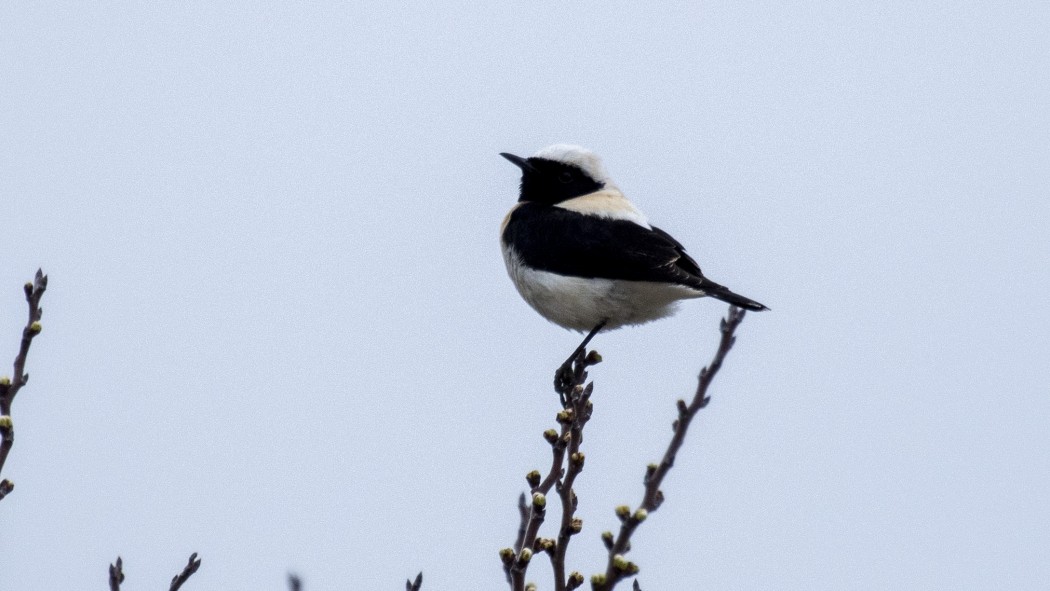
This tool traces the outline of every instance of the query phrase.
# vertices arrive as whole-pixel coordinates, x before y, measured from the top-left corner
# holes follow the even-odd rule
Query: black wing
[[[531,267],[569,276],[645,281],[674,282],[702,290],[707,284],[697,263],[685,253],[684,247],[667,233],[657,228],[648,229],[631,221],[600,218],[556,207],[533,203],[523,203],[512,214],[503,235],[503,240]]]

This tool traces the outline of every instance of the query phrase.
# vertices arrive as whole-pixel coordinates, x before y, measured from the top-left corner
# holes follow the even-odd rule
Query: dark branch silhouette
[[[47,276],[38,269],[33,282],[27,282],[24,287],[25,296],[28,306],[28,319],[22,334],[19,350],[14,360],[12,377],[0,376],[0,470],[1,472],[14,442],[14,429],[11,414],[12,403],[19,390],[28,382],[29,376],[25,371],[27,356],[33,338],[41,332],[42,326],[40,322],[42,310],[38,304],[47,286]],[[0,483],[0,500],[14,490],[13,482],[4,478]]]
[[[420,591],[422,583],[422,573],[420,572],[414,580],[406,580],[406,591]]]
[[[181,588],[182,584],[192,576],[199,569],[201,562],[197,557],[197,553],[193,553],[190,557],[187,564],[181,572],[172,579],[169,591],[177,591]],[[122,559],[119,555],[115,562],[109,565],[109,583],[110,591],[120,591],[120,586],[125,578],[123,571],[123,566]]]
[[[201,564],[201,560],[197,557],[197,553],[193,553],[189,558],[187,564],[182,571],[172,579],[169,591],[178,591],[186,580],[188,580],[192,574],[196,573]]]
[[[119,555],[115,562],[109,566],[109,586],[111,591],[120,591],[120,585],[124,580],[124,574],[122,568],[122,560]]]

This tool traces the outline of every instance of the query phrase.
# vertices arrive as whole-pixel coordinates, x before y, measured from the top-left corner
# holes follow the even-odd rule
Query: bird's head
[[[506,153],[499,154],[523,170],[519,201],[555,204],[612,186],[599,157],[590,151],[578,146],[558,144],[543,149],[530,157],[526,158]]]

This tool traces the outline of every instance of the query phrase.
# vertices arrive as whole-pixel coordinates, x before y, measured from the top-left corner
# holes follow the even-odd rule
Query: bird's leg
[[[556,372],[555,377],[555,388],[562,400],[563,406],[568,405],[568,400],[567,395],[575,380],[575,373],[573,370],[573,363],[584,355],[586,351],[586,347],[589,343],[600,331],[607,323],[609,319],[604,319],[599,324],[594,327],[581,343],[559,368]]]
[[[608,320],[606,318],[593,328],[573,353],[567,360],[566,363],[573,361],[578,356],[585,352],[585,348],[598,332],[607,324]]]

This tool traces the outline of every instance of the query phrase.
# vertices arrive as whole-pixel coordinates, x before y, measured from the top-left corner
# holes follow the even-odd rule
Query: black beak
[[[529,163],[527,159],[508,153],[500,153],[500,155],[512,163],[521,168],[523,172],[536,172],[535,168]]]

